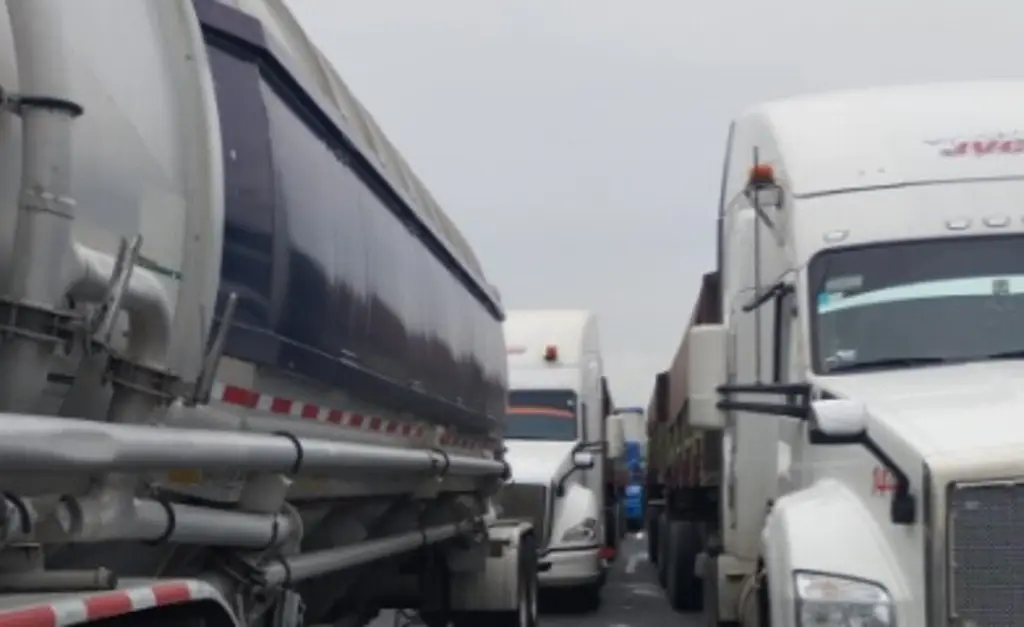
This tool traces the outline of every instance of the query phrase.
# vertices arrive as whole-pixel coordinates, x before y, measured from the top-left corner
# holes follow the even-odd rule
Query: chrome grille
[[[528,520],[533,526],[541,540],[541,545],[546,545],[547,536],[546,515],[548,504],[548,488],[542,485],[513,483],[504,485],[496,497],[496,503],[501,509],[501,517],[506,518]]]
[[[948,495],[948,598],[950,618],[957,624],[973,624],[994,627],[1019,625],[1024,613],[1024,534],[1024,485],[1005,483],[980,485],[952,485]]]

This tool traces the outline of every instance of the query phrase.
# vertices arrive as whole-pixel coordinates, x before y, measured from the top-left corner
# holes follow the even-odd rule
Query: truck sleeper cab
[[[724,321],[694,327],[688,348],[690,427],[724,433],[720,520],[722,546],[702,560],[708,624],[809,625],[829,616],[833,623],[907,627],[944,624],[1013,625],[1020,620],[1016,608],[1024,570],[1006,556],[1024,548],[1024,539],[1004,523],[1024,497],[1024,429],[1021,425],[1024,339],[1019,322],[1024,300],[1024,220],[1018,199],[1024,194],[1023,81],[1000,81],[893,87],[808,96],[762,105],[735,122],[723,188],[720,248]]]
[[[509,360],[509,398],[505,424],[506,457],[513,477],[497,497],[504,516],[525,516],[540,532],[540,563],[539,582],[542,588],[558,589],[561,596],[574,597],[584,606],[597,607],[605,577],[608,539],[605,506],[605,421],[610,405],[602,370],[595,315],[585,311],[533,311],[508,311],[504,328]]]

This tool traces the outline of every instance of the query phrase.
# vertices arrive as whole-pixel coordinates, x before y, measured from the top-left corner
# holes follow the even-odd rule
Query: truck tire
[[[645,518],[646,536],[648,561],[652,564],[657,564],[659,556],[659,549],[658,545],[659,539],[659,526],[660,512],[647,511]]]
[[[667,569],[670,561],[672,553],[671,538],[668,532],[669,525],[666,514],[663,511],[658,517],[656,525],[659,538],[658,547],[658,558],[656,561],[656,569],[658,581],[663,588],[666,584]]]
[[[703,581],[695,572],[697,558],[702,550],[701,534],[697,524],[691,521],[671,521],[669,529],[670,543],[672,550],[666,574],[666,593],[671,606],[677,611],[686,612],[694,612],[701,611],[703,607]]]
[[[521,538],[518,554],[519,566],[518,596],[516,608],[498,612],[460,612],[451,614],[451,623],[453,627],[479,627],[483,625],[498,627],[538,627],[538,588],[537,565],[538,561],[536,540],[532,533]]]
[[[570,594],[566,595],[570,601],[573,610],[583,613],[591,613],[596,611],[600,608],[602,601],[602,580],[597,582],[566,591]]]

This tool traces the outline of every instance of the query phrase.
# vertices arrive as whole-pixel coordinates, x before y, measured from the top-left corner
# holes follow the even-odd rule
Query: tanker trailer
[[[528,522],[498,519],[491,499],[509,475],[501,441],[507,386],[501,307],[470,247],[280,0],[6,0],[0,7],[0,387],[0,626],[68,624],[293,626],[303,624],[363,625],[384,608],[415,609],[427,624],[536,624],[536,539]]]

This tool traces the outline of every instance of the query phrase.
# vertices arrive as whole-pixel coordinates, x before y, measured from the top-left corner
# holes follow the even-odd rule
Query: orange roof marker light
[[[546,345],[544,353],[544,360],[548,362],[552,362],[557,361],[558,357],[558,351],[556,345]]]
[[[750,201],[759,211],[766,208],[781,210],[783,203],[783,189],[777,182],[773,165],[763,163],[756,163],[750,168],[747,187],[744,193]],[[763,219],[767,220],[767,216],[761,214]]]
[[[769,185],[775,184],[775,177],[774,168],[769,164],[756,164],[750,168],[749,179],[749,183],[754,186]]]

